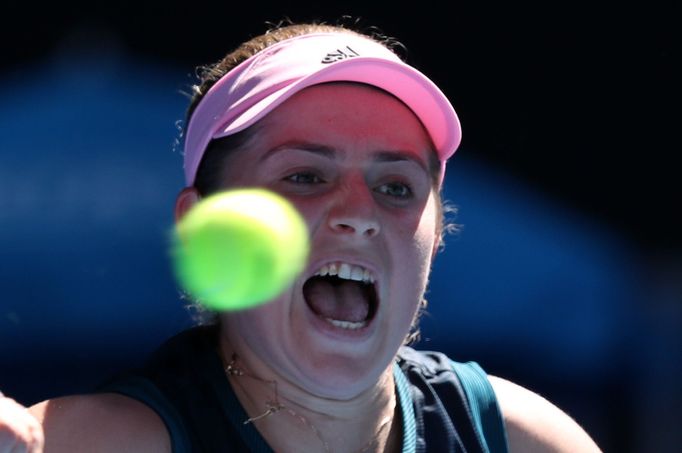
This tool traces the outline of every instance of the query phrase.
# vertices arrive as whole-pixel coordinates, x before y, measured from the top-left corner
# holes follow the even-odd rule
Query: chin
[[[361,379],[355,379],[350,376],[330,375],[328,374],[313,378],[307,377],[308,382],[302,384],[306,386],[305,390],[309,393],[322,398],[336,400],[351,400],[376,385],[378,381],[377,377],[365,377]]]
[[[317,360],[308,360],[311,356],[300,357],[294,378],[294,382],[308,392],[317,396],[331,399],[346,400],[355,397],[374,386],[381,380],[381,375],[386,371],[390,364],[390,357],[386,360],[386,364],[382,367],[377,359],[362,359],[334,354],[321,354],[321,358]],[[305,360],[305,363],[301,363],[301,359]]]

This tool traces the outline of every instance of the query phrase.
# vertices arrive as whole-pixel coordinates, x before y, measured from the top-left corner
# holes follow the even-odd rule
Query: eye
[[[406,184],[399,182],[392,182],[381,185],[375,190],[380,193],[394,198],[401,199],[408,199],[412,197],[413,193],[410,187]]]
[[[295,184],[309,185],[322,183],[323,181],[319,176],[314,173],[310,172],[298,172],[293,174],[289,175],[284,178],[285,181]]]

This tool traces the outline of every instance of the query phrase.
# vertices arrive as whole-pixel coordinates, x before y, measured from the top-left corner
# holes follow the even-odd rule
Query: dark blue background
[[[489,372],[507,377],[548,397],[582,423],[606,451],[672,451],[679,444],[682,300],[677,167],[672,164],[671,102],[666,95],[672,83],[672,33],[665,10],[626,11],[621,7],[543,6],[455,7],[446,14],[435,8],[404,12],[367,6],[336,11],[272,6],[267,16],[251,10],[237,20],[233,10],[215,6],[201,16],[195,6],[169,2],[113,8],[46,6],[39,17],[22,4],[11,4],[3,31],[3,72],[0,76],[0,244],[0,390],[27,404],[57,395],[86,390],[112,372],[138,363],[163,339],[192,323],[178,294],[167,256],[174,198],[182,186],[181,157],[175,145],[194,66],[213,61],[247,37],[263,31],[265,20],[337,17],[339,12],[351,13],[401,39],[408,46],[410,60],[435,79],[453,101],[463,121],[464,143],[449,165],[444,197],[459,208],[460,233],[450,236],[434,267],[419,347],[442,350],[459,360],[476,360]]]

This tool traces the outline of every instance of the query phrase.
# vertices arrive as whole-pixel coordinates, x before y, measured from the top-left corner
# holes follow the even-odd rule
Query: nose
[[[356,235],[362,237],[369,238],[377,236],[380,231],[380,225],[377,215],[374,197],[364,184],[354,184],[353,187],[349,187],[344,190],[340,190],[330,209],[328,217],[328,223],[331,230],[338,234]]]

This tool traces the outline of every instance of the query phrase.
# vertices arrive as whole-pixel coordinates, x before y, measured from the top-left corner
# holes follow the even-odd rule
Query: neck
[[[227,339],[221,339],[221,350],[228,380],[248,416],[244,423],[253,423],[271,447],[278,452],[292,452],[305,451],[330,453],[340,451],[360,452],[399,451],[402,437],[402,426],[399,406],[396,402],[392,365],[383,372],[375,385],[351,398],[341,400],[322,397],[310,393],[257,363],[248,360],[232,347]]]

